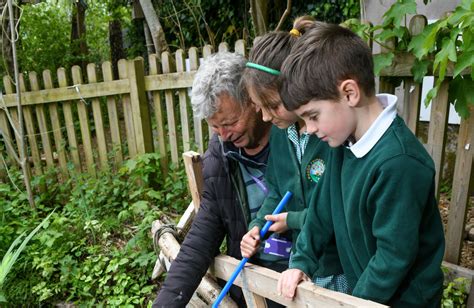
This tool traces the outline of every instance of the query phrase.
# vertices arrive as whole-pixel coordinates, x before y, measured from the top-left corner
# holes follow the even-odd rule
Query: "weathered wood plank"
[[[177,256],[180,250],[180,246],[175,237],[171,233],[165,232],[159,237],[158,242],[160,248],[162,253],[172,262]],[[209,274],[205,274],[203,278],[197,289],[197,292],[210,303],[214,302],[217,298],[221,289],[218,285]],[[222,302],[222,307],[237,307],[231,298],[227,295]],[[156,233],[160,229],[163,224],[158,220],[153,222],[152,227],[152,232],[154,238]]]
[[[86,164],[87,169],[89,173],[95,176],[96,175],[96,171],[94,163],[93,151],[89,120],[88,109],[88,103],[84,99],[80,99],[77,103],[77,107],[81,133],[82,143]],[[79,85],[83,83],[81,68],[78,66],[72,66],[72,75],[73,83],[79,90]]]
[[[246,57],[248,56],[245,41],[242,39],[240,39],[235,42],[235,52]]]
[[[230,50],[230,48],[227,42],[221,42],[218,46],[218,52],[227,52],[225,51],[229,52]]]
[[[178,90],[178,95],[180,115],[182,135],[183,151],[189,151],[190,147],[190,136],[188,120],[188,98],[186,92],[188,91],[185,89]],[[185,61],[186,55],[182,49],[176,51],[175,55],[176,63],[176,68],[177,72],[184,72],[186,68],[185,67]]]
[[[48,122],[46,118],[46,114],[44,108],[45,106],[41,104],[35,106],[35,108],[38,124],[39,129],[42,142],[42,145],[47,166],[50,169],[55,167],[54,159],[53,156],[53,152],[49,130]],[[30,72],[29,75],[30,84],[33,91],[39,91],[39,85],[36,72]]]
[[[16,94],[14,93],[12,81],[9,76],[4,76],[3,79],[5,91],[7,95],[3,95],[5,104],[6,102],[6,98],[10,93],[14,99],[14,103],[12,105],[13,108],[6,108],[6,112],[8,112],[9,116],[9,125],[12,129],[16,143],[16,145],[12,143],[12,149],[15,153],[19,153],[19,148],[21,143],[21,139],[19,133],[19,121],[17,107],[16,98]],[[9,139],[12,141],[14,139]],[[6,104],[7,107],[9,106]]]
[[[24,116],[27,138],[31,152],[31,156],[33,161],[34,171],[34,175],[39,175],[43,174],[41,159],[38,147],[36,136],[35,124],[34,119],[32,112],[32,107],[28,106],[23,106],[23,116]],[[30,79],[30,84],[36,81]],[[38,88],[38,85],[33,86]]]
[[[442,164],[444,157],[444,151],[446,140],[447,125],[449,113],[448,90],[449,84],[449,80],[444,80],[438,92],[438,94],[433,100],[431,104],[431,111],[428,135],[427,149],[432,157],[436,168],[435,182],[436,188],[436,198],[439,198],[439,187],[442,170]]]
[[[470,111],[471,115],[468,119],[462,119],[459,130],[454,174],[453,179],[452,193],[448,216],[448,223],[446,235],[446,245],[445,260],[458,265],[461,251],[465,222],[468,209],[470,183],[474,178],[473,164],[474,154],[474,109],[471,105]]]
[[[4,109],[0,109],[0,137],[2,137],[5,144],[6,150],[6,154],[7,152],[8,156],[12,162],[15,162],[16,152],[16,146],[13,142],[10,130],[10,123],[7,116],[6,111],[5,111],[7,108]]]
[[[264,308],[268,307],[265,298],[255,293],[250,292],[245,283],[248,280],[246,276],[246,272],[244,270],[242,273],[241,271],[242,280],[244,283],[244,287],[243,285],[242,290],[247,306],[247,307]]]
[[[133,122],[137,152],[141,154],[153,152],[154,148],[153,143],[153,138],[150,113],[146,96],[144,82],[144,61],[141,59],[130,60],[128,64],[128,76],[130,84],[130,98],[133,117]]]
[[[194,136],[194,140],[199,152],[204,154],[204,145],[203,136],[202,121],[194,115],[194,111],[193,114],[193,120]],[[199,60],[198,49],[194,47],[190,48],[189,51],[190,70],[195,71],[198,69],[199,65]]]
[[[191,87],[195,76],[195,72],[177,72],[173,73],[169,73],[165,75],[164,74],[154,75],[145,76],[145,87],[146,91],[170,90],[171,89],[182,89]]]
[[[61,175],[66,178],[68,174],[67,161],[65,146],[62,132],[61,121],[59,116],[58,107],[56,102],[48,103],[49,112],[53,134],[54,141],[55,145],[55,149],[58,156],[59,166],[61,171]],[[53,89],[53,83],[51,73],[48,69],[43,72],[43,80],[45,89]]]
[[[203,47],[203,57],[206,58],[212,54],[213,52],[213,47],[209,45],[207,45]],[[207,132],[208,130],[208,136],[210,140],[212,135],[213,135],[213,131],[210,125],[208,123],[207,128],[208,126]]]
[[[472,287],[471,285],[474,278],[474,271],[460,266],[449,262],[443,261],[441,265],[447,269],[447,272],[444,273],[444,280],[447,281],[452,281],[456,279],[457,278],[465,278],[467,283],[466,287],[468,290]],[[474,295],[471,292],[470,295]]]
[[[101,170],[108,170],[108,161],[107,148],[105,136],[105,130],[103,122],[101,106],[100,105],[100,98],[92,98],[92,107],[95,129],[95,133],[97,141],[100,166]],[[97,77],[95,63],[89,63],[87,66],[87,72],[88,80],[89,84],[97,83]]]
[[[121,139],[120,132],[119,119],[119,115],[117,109],[116,100],[114,96],[107,96],[107,108],[112,144],[112,150],[114,154],[114,161],[116,167],[120,165],[123,160]],[[102,64],[102,70],[104,81],[108,82],[113,80],[112,66],[110,62],[107,61]]]
[[[297,289],[297,293],[293,301],[290,301],[277,294],[277,283],[281,274],[272,270],[247,263],[243,270],[247,281],[245,283],[249,291],[257,294],[289,307],[383,307],[387,306],[341,293],[333,291],[317,286],[310,282],[304,282],[299,285]],[[211,272],[218,278],[228,280],[236,267],[240,261],[228,256],[220,255],[215,258],[214,263],[211,268]],[[243,283],[241,274],[235,280],[234,284],[242,287]]]
[[[200,154],[196,152],[192,151],[187,152],[183,153],[183,159],[186,173],[188,181],[188,186],[195,208],[196,213],[200,207],[200,203],[203,186],[202,166],[202,162]]]
[[[121,98],[123,105],[126,134],[127,139],[128,153],[130,158],[134,158],[137,154],[137,150],[133,120],[133,116],[130,98],[130,93],[124,93]],[[125,79],[129,89],[128,72],[128,64],[127,60],[122,59],[118,61],[119,79]]]
[[[73,112],[72,105],[70,101],[66,101],[62,104],[68,140],[69,150],[76,172],[81,172],[82,170],[81,162],[76,134],[75,130]],[[67,87],[68,83],[65,69],[60,67],[57,71],[58,79],[58,83],[60,87]]]
[[[392,65],[381,70],[380,76],[385,76],[404,77],[413,76],[411,69],[413,68],[415,61],[415,57],[413,54],[405,53],[397,53],[392,61]],[[454,69],[454,65],[452,62],[448,62],[445,76],[449,77],[453,76]],[[433,74],[433,70],[432,65],[430,65],[427,72],[426,76],[435,76],[438,74]],[[471,74],[471,69],[469,68],[460,73],[463,75]]]
[[[404,98],[401,105],[401,116],[405,121],[407,125],[410,129],[416,136],[417,133],[417,125],[419,117],[420,111],[420,105],[422,88],[421,84],[414,81],[413,77],[409,77],[404,79]],[[427,21],[426,17],[422,15],[415,15],[410,21],[409,27],[409,31],[411,36],[415,36],[421,33],[426,25]]]
[[[168,160],[167,145],[165,137],[164,125],[164,121],[162,108],[161,95],[160,91],[152,91],[154,115],[156,120],[157,134],[158,144],[158,148],[160,155],[160,167],[164,175],[166,175],[168,171]],[[149,56],[150,76],[161,74],[161,68],[159,65],[159,60],[157,54],[153,54]]]
[[[81,99],[81,97],[85,99],[89,98],[129,93],[129,86],[127,81],[117,80],[118,81],[103,82],[95,84],[85,84],[78,86],[80,92],[79,94],[75,87],[64,87],[28,92],[23,94],[21,98],[22,100],[22,105],[33,105],[56,102],[75,100]],[[16,105],[14,95],[7,95],[4,97],[7,106],[12,106]]]
[[[165,98],[167,118],[168,123],[169,141],[171,153],[171,161],[175,164],[179,164],[178,151],[178,138],[176,128],[175,116],[174,105],[173,92],[170,90],[165,90]],[[162,61],[162,70],[164,74],[170,73],[174,68],[170,54],[168,52],[164,52],[161,57]]]

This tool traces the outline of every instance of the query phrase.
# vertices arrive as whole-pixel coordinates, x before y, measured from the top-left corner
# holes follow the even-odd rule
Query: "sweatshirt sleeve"
[[[301,211],[288,211],[287,222],[288,228],[294,230],[301,230],[305,221],[307,213],[308,208],[306,208]]]
[[[306,216],[299,235],[296,242],[296,247],[289,264],[289,268],[294,268],[299,269],[305,273],[308,277],[313,278],[319,268],[319,260],[323,253],[325,248],[334,237],[334,233],[332,221],[329,187],[329,180],[325,180],[314,193],[312,198],[306,211]]]

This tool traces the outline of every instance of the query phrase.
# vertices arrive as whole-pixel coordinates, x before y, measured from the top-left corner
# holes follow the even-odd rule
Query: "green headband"
[[[246,65],[246,67],[253,68],[258,70],[263,71],[270,74],[278,76],[279,74],[280,76],[280,71],[274,69],[261,65],[251,62],[247,62]]]

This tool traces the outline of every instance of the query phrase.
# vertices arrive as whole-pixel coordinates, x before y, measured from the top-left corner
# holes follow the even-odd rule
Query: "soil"
[[[465,238],[463,241],[463,244],[461,252],[460,266],[474,270],[474,242],[469,240]],[[446,233],[446,229],[448,218],[448,214],[450,202],[446,194],[441,194],[439,202],[439,207]],[[465,226],[469,226],[474,229],[474,197],[470,198],[468,213],[467,212],[466,222]]]

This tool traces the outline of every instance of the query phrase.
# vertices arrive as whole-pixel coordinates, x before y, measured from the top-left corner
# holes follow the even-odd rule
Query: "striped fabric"
[[[297,157],[299,164],[301,164],[302,158],[304,154],[304,152],[308,143],[309,138],[309,134],[305,132],[300,136],[297,128],[296,123],[291,125],[287,128],[287,132],[289,140],[291,141],[295,148],[296,157]]]

